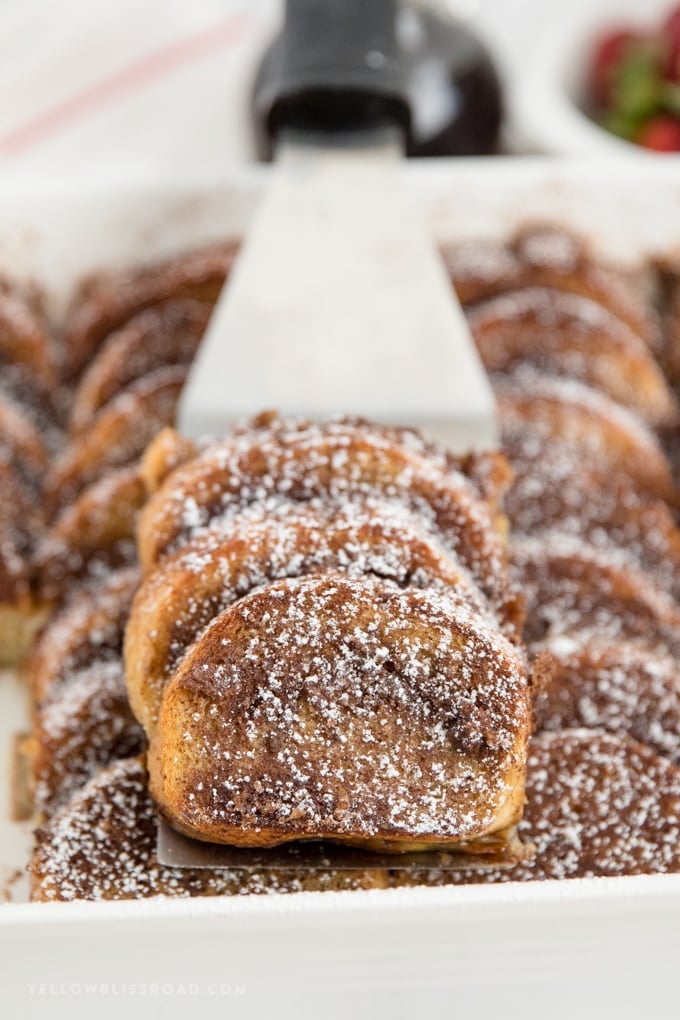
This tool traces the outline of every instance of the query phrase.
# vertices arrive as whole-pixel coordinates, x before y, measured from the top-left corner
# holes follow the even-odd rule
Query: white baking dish
[[[680,875],[478,887],[108,904],[0,905],[0,992],[17,1004],[3,1015],[14,1017],[179,1017],[200,1009],[201,1016],[301,1015],[391,1017],[434,1014],[470,1018],[506,1015],[528,1018],[677,1018],[676,961],[680,947]],[[73,280],[99,265],[144,259],[220,237],[238,235],[245,226],[267,172],[256,170],[237,180],[185,182],[0,182],[0,270],[37,277],[47,285],[51,303],[59,310]],[[680,248],[680,181],[670,166],[497,160],[442,162],[409,166],[408,176],[440,240],[504,234],[519,222],[544,217],[565,222],[590,236],[604,251],[631,262],[641,253]],[[25,725],[23,691],[10,675],[0,678],[0,739],[8,762],[10,733]],[[6,821],[5,787],[0,804],[0,863],[8,870],[24,865],[28,832]]]

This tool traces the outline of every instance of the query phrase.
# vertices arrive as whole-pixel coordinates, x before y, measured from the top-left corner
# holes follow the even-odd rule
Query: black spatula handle
[[[408,131],[409,108],[406,96],[406,80],[396,36],[397,0],[287,0],[285,26],[269,81],[258,97],[258,105],[273,135],[284,126],[326,132],[371,128],[386,122],[397,123]]]

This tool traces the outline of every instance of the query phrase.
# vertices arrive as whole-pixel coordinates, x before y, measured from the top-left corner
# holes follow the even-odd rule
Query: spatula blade
[[[468,868],[482,869],[511,867],[527,856],[527,848],[514,836],[495,839],[489,838],[482,844],[472,843],[453,852],[438,850],[391,854],[383,853],[330,843],[312,842],[289,843],[275,848],[261,849],[212,844],[188,838],[173,830],[162,817],[159,821],[157,844],[157,859],[162,866],[183,869],[209,869],[245,871],[291,871],[299,873],[311,870],[378,870],[383,869],[417,871],[437,870],[452,871]]]
[[[417,425],[458,452],[495,445],[494,397],[441,261],[405,187],[399,147],[392,135],[375,136],[374,145],[315,147],[290,141],[284,145],[272,180],[213,317],[181,400],[179,426],[187,436],[221,432],[229,423],[268,408],[318,419],[340,414],[365,416],[382,422]]]

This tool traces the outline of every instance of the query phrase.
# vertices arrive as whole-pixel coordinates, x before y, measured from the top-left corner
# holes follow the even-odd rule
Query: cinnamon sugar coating
[[[150,739],[151,792],[175,827],[198,838],[241,845],[269,846],[292,839],[329,838],[356,845],[402,849],[452,844],[506,829],[516,823],[522,808],[525,753],[530,726],[530,690],[521,654],[456,592],[398,587],[392,582],[328,573],[271,583],[218,614],[184,656],[164,692],[158,725]]]
[[[516,475],[506,497],[505,506],[515,534],[539,536],[551,530],[579,538],[604,551],[615,552],[634,566],[651,574],[657,584],[676,599],[680,598],[680,533],[670,508],[663,500],[640,491],[629,478],[584,459],[579,449],[558,438],[547,438],[534,434],[530,427],[506,426],[502,430],[503,448]]]
[[[54,613],[36,638],[25,665],[25,672],[33,703],[38,704],[44,699],[52,688],[60,686],[70,675],[91,663],[93,659],[119,660],[123,634],[132,600],[139,583],[139,570],[134,566],[111,573],[106,579],[95,586],[84,586],[77,589],[70,599]]]
[[[74,298],[66,329],[66,346],[65,371],[68,378],[73,378],[93,356],[107,337],[126,323],[135,315],[148,308],[156,308],[167,302],[187,298],[213,304],[217,300],[225,278],[232,265],[236,249],[234,245],[222,245],[183,254],[154,265],[98,275],[84,282]]]
[[[628,477],[638,490],[675,504],[678,498],[668,461],[657,438],[637,416],[592,388],[571,380],[555,379],[526,368],[508,377],[498,377],[493,381],[503,427],[511,431],[520,431],[544,440],[558,440],[578,452],[584,462],[616,476]]]
[[[679,420],[678,403],[649,347],[642,338],[625,323],[595,301],[576,295],[546,288],[526,287],[485,301],[469,309],[467,319],[487,372],[508,374],[520,367],[532,366],[544,374],[574,380],[592,386],[645,419],[652,426],[668,425]]]
[[[491,297],[529,287],[540,287],[585,298],[602,306],[637,334],[657,353],[661,347],[660,323],[641,284],[627,277],[616,267],[608,266],[594,256],[588,246],[582,239],[560,227],[549,224],[532,224],[519,231],[506,243],[493,241],[469,242],[444,250],[444,258],[459,299],[466,306]]]
[[[517,616],[517,599],[507,580],[505,546],[495,505],[480,495],[475,475],[464,474],[473,461],[461,462],[459,470],[445,454],[436,454],[414,433],[396,433],[367,424],[339,421],[322,425],[275,420],[257,428],[247,429],[211,446],[170,474],[148,503],[139,519],[139,554],[145,572],[161,559],[216,521],[227,528],[235,515],[257,502],[266,507],[283,499],[297,502],[384,499],[403,504],[439,533],[443,546],[453,552],[478,585],[503,624],[512,625]]]
[[[81,583],[92,583],[105,577],[109,571],[136,561],[135,527],[138,513],[146,499],[146,489],[135,465],[107,471],[103,477],[85,488],[73,503],[65,506],[46,530],[36,548],[33,565],[36,590],[41,599],[51,603],[61,603],[73,587]]]
[[[391,880],[400,885],[432,885],[547,880],[680,872],[680,770],[640,743],[597,730],[571,729],[537,734],[532,741],[528,761],[527,803],[520,831],[523,838],[532,842],[537,849],[534,858],[507,871],[485,872],[432,872],[427,875],[396,873]]]
[[[118,757],[126,757],[139,751],[143,743],[143,735],[130,710],[122,664],[122,641],[131,601],[139,579],[134,568],[113,575],[98,588],[82,589],[57,613],[52,616],[35,643],[27,664],[28,679],[33,699],[33,727],[35,750],[32,763],[36,811],[42,815],[49,814],[102,767]]]
[[[201,339],[210,318],[211,306],[204,302],[186,299],[168,302],[137,314],[107,338],[79,380],[69,415],[71,433],[83,432],[100,409],[137,380],[163,367],[189,365],[195,356]]]
[[[677,659],[663,650],[655,651],[644,642],[620,641],[612,643],[603,638],[577,633],[554,638],[544,646],[553,660],[550,680],[537,698],[536,713],[542,728],[553,730],[582,727],[602,729],[619,736],[630,736],[676,764],[680,764],[680,666]]]
[[[53,465],[45,484],[44,497],[48,506],[53,512],[73,501],[86,486],[100,479],[108,470],[135,462],[159,430],[174,421],[175,410],[187,373],[186,367],[177,366],[160,369],[134,382],[99,411],[87,431],[70,442]]]
[[[157,814],[148,791],[145,767],[139,759],[127,759],[113,764],[93,779],[37,834],[37,846],[31,865],[33,900],[50,901],[139,899],[157,896],[181,897],[289,893],[313,891],[383,888],[387,883],[387,873],[378,871],[269,870],[262,872],[170,868],[159,864],[156,857]]]
[[[130,699],[136,714],[149,730],[155,727],[163,688],[187,649],[217,614],[256,588],[278,578],[295,577],[324,570],[341,570],[351,576],[371,575],[393,580],[403,586],[454,588],[481,616],[490,611],[472,578],[419,517],[395,503],[367,499],[361,502],[331,503],[282,501],[274,505],[254,506],[233,519],[229,528],[207,529],[179,549],[147,577],[136,598],[126,635],[126,669]]]
[[[93,776],[116,759],[139,753],[144,745],[143,733],[130,711],[122,665],[119,657],[111,660],[96,660],[74,673],[60,686],[51,690],[35,711],[34,732],[36,751],[32,763],[34,783],[34,806],[38,817],[48,817]]]
[[[626,558],[611,552],[603,552],[579,540],[553,532],[547,532],[539,538],[519,538],[513,542],[511,551],[513,570],[527,600],[527,621],[524,638],[529,642],[538,642],[557,635],[588,632],[614,642],[629,639],[645,641],[650,648],[664,649],[676,656],[680,655],[680,606],[654,583],[653,577],[632,568]]]

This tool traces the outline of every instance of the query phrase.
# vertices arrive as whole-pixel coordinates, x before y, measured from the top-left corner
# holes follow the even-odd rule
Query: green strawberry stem
[[[680,117],[680,85],[670,82],[665,82],[662,84],[661,97],[662,107],[673,116]]]
[[[661,107],[662,93],[662,81],[657,48],[646,44],[641,44],[631,48],[615,70],[613,94],[614,99],[613,111],[627,118],[638,121],[646,119],[658,113]]]

